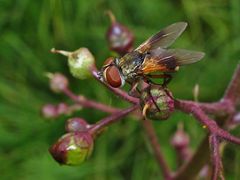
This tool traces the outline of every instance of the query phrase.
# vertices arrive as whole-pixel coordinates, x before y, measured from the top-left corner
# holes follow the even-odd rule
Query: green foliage
[[[240,4],[239,0],[224,1],[224,0],[203,1],[183,0],[157,0],[121,1],[99,0],[78,1],[68,0],[44,0],[40,1],[28,0],[15,1],[11,0],[0,0],[0,7],[0,135],[0,165],[1,179],[44,179],[48,180],[61,179],[95,179],[99,180],[110,179],[157,179],[161,175],[145,137],[143,130],[137,121],[130,117],[123,122],[114,125],[97,140],[93,155],[88,162],[79,167],[71,167],[59,166],[49,155],[48,148],[54,141],[64,133],[64,123],[67,117],[62,117],[52,122],[48,122],[39,115],[42,104],[49,102],[54,103],[68,99],[61,95],[56,95],[49,90],[48,81],[44,76],[44,72],[62,72],[70,78],[74,91],[110,105],[122,107],[127,105],[114,96],[109,96],[110,92],[93,80],[77,80],[71,77],[64,57],[50,54],[49,50],[53,47],[69,50],[73,50],[83,46],[89,48],[95,56],[99,67],[107,57],[111,54],[108,50],[105,38],[105,32],[110,21],[104,14],[105,10],[110,9],[114,12],[118,20],[132,29],[136,36],[136,45],[140,43],[163,27],[177,21],[187,21],[189,25],[184,35],[175,42],[174,47],[178,47],[204,51],[207,55],[202,62],[182,68],[175,76],[170,86],[175,97],[181,98],[192,99],[192,89],[197,82],[200,86],[200,93],[199,100],[204,101],[214,101],[221,97],[230,79],[234,68],[239,61],[240,53]],[[175,113],[168,121],[160,122],[154,122],[166,157],[172,168],[176,168],[174,151],[169,144],[169,139],[174,132],[179,121],[183,121],[187,130],[190,135],[192,148],[196,148],[205,131],[191,116]],[[228,146],[228,151],[235,155],[229,156],[224,156],[224,163],[229,162],[231,168],[226,168],[226,175],[237,179],[239,172],[239,146]],[[78,115],[92,122],[99,120],[105,114],[89,110],[82,110]]]

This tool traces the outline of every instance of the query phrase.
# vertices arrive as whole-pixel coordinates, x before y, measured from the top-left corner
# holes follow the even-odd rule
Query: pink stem
[[[98,109],[98,110],[109,113],[115,113],[120,111],[120,109],[111,107],[103,104],[101,103],[96,102],[85,98],[86,97],[80,96],[78,96],[73,93],[70,89],[66,88],[63,91],[65,95],[66,95],[74,101],[79,104],[85,107],[90,108]]]
[[[191,101],[185,101],[185,102],[190,104],[188,105],[195,104],[193,105],[198,105],[205,113],[215,115],[223,116],[231,114],[234,112],[234,107],[233,107],[231,102],[228,100],[223,99],[222,101],[211,103],[199,103]]]
[[[219,176],[223,177],[222,174],[222,162],[220,157],[218,137],[216,135],[212,134],[209,137],[209,145],[211,149],[212,155],[213,170],[212,177],[211,179],[213,180],[217,180]]]
[[[103,129],[111,124],[116,122],[120,120],[127,115],[132,112],[139,108],[139,105],[134,105],[130,107],[123,110],[117,112],[99,121],[94,125],[91,128],[89,132],[92,134],[96,134],[97,133]]]
[[[226,123],[229,117],[233,116],[237,103],[239,103],[240,89],[240,65],[238,65],[233,76],[232,80],[229,85],[225,93],[225,95],[222,101],[214,103],[194,103],[187,101],[175,101],[176,108],[181,110],[186,113],[192,113],[198,120],[204,124],[208,124],[208,128],[210,127],[211,133],[215,130],[218,131],[218,136],[223,138],[221,135],[222,133],[226,135],[225,138],[228,140],[229,133],[225,133],[225,131],[219,128],[214,121],[210,120],[205,113],[209,113],[214,115],[219,114],[219,112],[227,113],[228,116],[222,116],[223,121],[222,124]],[[208,158],[210,153],[208,147],[209,146],[208,142],[208,138],[206,136],[196,151],[189,161],[185,164],[178,170],[174,176],[174,180],[190,179],[194,179],[199,171],[209,160]],[[239,143],[239,139],[234,137],[233,143]],[[209,124],[213,124],[211,125],[209,127]],[[216,133],[214,136],[216,137]],[[223,175],[221,178],[223,179]]]
[[[164,155],[162,153],[161,147],[158,141],[157,135],[151,121],[147,120],[142,120],[142,123],[149,140],[153,149],[154,153],[154,154],[159,165],[160,169],[162,172],[165,179],[168,180],[172,179],[171,177],[171,173],[170,169],[167,164],[167,163],[164,158]]]
[[[219,127],[214,120],[211,120],[203,111],[197,104],[191,104],[191,106],[187,103],[184,101],[179,100],[175,100],[175,107],[180,110],[188,114],[193,114],[198,121],[199,121],[207,127],[210,132],[210,133],[215,134],[220,137],[228,141],[238,144],[240,144],[240,139],[232,135],[228,132],[220,128]]]
[[[228,99],[235,105],[240,104],[240,65],[239,63],[235,71],[232,79],[225,93],[224,98],[224,99]]]
[[[209,162],[209,153],[210,155],[209,148],[209,142],[207,136],[200,144],[199,146],[190,159],[184,164],[180,167],[174,175],[174,178],[172,179],[176,180],[195,179],[201,168]]]

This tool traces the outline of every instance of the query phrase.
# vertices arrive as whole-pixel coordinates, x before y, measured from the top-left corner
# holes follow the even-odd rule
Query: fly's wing
[[[163,49],[159,48],[149,52],[149,55],[146,56],[142,65],[141,70],[142,74],[147,74],[155,72],[174,72],[178,66],[195,63],[196,62],[200,60],[204,57],[205,53],[201,52],[193,51],[182,49]]]
[[[141,53],[147,52],[147,51],[158,48],[158,47],[165,48],[169,47],[182,33],[185,29],[187,25],[187,23],[185,22],[177,22],[161,30],[156,34],[152,36],[139,46],[136,50],[140,52]]]

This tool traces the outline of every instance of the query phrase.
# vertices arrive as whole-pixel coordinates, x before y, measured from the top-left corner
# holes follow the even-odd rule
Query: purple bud
[[[177,154],[178,164],[180,165],[184,162],[188,160],[191,156],[192,152],[189,146],[189,142],[190,142],[188,134],[184,131],[183,126],[184,125],[180,123],[177,130],[171,139],[171,143],[172,145],[175,149]]]
[[[180,149],[188,147],[190,139],[189,141],[189,135],[183,130],[183,126],[180,124],[177,130],[173,136],[171,140],[171,144],[177,149]]]
[[[233,122],[237,124],[240,124],[240,112],[238,112],[233,118]]]
[[[65,128],[67,132],[83,132],[87,131],[90,126],[84,119],[80,118],[76,118],[78,117],[74,118],[68,119],[65,125]]]
[[[202,169],[200,171],[198,175],[199,178],[197,179],[210,179],[211,173],[210,174],[211,168],[210,169],[208,164],[206,165],[204,165]]]
[[[115,51],[121,55],[123,55],[130,51],[133,47],[134,37],[133,33],[125,26],[117,22],[114,16],[111,11],[107,11],[107,13],[109,16],[111,20],[111,26],[108,28],[106,36],[108,41],[109,47],[111,50]]]
[[[43,106],[41,112],[45,119],[46,118],[55,118],[59,115],[58,114],[56,106],[55,106],[51,104],[47,104]]]
[[[91,154],[93,150],[94,142],[92,137],[89,133],[85,132],[71,132],[73,133],[68,133],[62,136],[49,150],[49,151],[54,159],[61,164],[70,165],[78,165],[82,163],[87,159],[88,159]]]
[[[67,104],[65,103],[59,103],[57,106],[57,111],[59,115],[62,114],[67,114],[69,110],[69,108]]]
[[[174,101],[171,93],[168,89],[161,87],[163,86],[151,85],[151,90],[150,87],[148,87],[143,90],[141,94],[140,101],[141,103],[143,116],[153,120],[167,120],[174,110]]]
[[[59,73],[53,73],[55,74],[51,74],[49,75],[50,81],[50,86],[51,90],[54,90],[52,91],[59,93],[57,92],[62,92],[64,89],[68,87],[68,80],[63,74]]]
[[[238,125],[239,127],[240,121],[240,112],[239,112],[237,113],[236,113],[230,121],[229,120],[228,127],[230,129],[235,129]]]

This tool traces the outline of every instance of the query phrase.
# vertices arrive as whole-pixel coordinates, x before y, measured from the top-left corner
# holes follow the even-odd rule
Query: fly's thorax
[[[133,51],[131,52],[126,54],[126,55],[119,59],[119,63],[118,66],[119,66],[123,76],[124,76],[126,80],[131,80],[136,78],[138,74],[138,72],[144,60],[145,56],[145,55],[140,53],[137,51]]]

